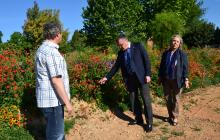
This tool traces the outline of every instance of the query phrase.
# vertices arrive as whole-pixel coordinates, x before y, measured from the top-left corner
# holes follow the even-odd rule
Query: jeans
[[[49,140],[65,140],[64,129],[64,107],[62,106],[57,106],[55,107],[41,108],[42,113],[43,113],[46,120],[46,139]]]

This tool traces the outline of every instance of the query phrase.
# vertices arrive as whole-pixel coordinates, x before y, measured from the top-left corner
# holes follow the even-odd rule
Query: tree
[[[220,45],[220,28],[218,27],[217,27],[214,34],[214,43]]]
[[[23,40],[25,40],[25,39],[22,33],[18,32],[14,32],[10,37],[10,38],[9,42],[12,43],[19,45],[22,44]]]
[[[60,20],[59,19],[59,10],[53,10],[49,9],[40,11],[37,3],[35,1],[33,7],[28,9],[27,12],[27,18],[23,27],[23,32],[28,41],[31,42],[31,43],[35,49],[43,40],[43,25],[48,22],[54,22],[58,23],[62,25]],[[64,42],[67,41],[68,36],[68,32],[69,31],[65,30],[61,33],[63,33],[63,40]]]
[[[85,47],[85,42],[84,44],[85,38],[84,33],[81,31],[75,30],[75,31],[70,42],[70,46],[71,44],[72,48],[76,49],[79,49],[83,47],[84,45]]]
[[[145,37],[145,33],[144,31],[146,24],[142,19],[141,16],[144,14],[143,7],[137,0],[88,0],[88,5],[85,10],[84,8],[83,11],[84,25],[83,32],[84,30],[87,38],[87,44],[91,46],[106,46],[111,45],[114,41],[119,32],[122,31],[126,32],[127,35],[132,38],[140,37],[141,38]]]
[[[8,46],[15,48],[13,49],[20,49],[26,52],[30,52],[29,51],[32,47],[31,43],[27,41],[27,39],[22,33],[18,32],[14,32],[10,37],[10,40],[7,42],[11,45]]]
[[[170,12],[163,12],[165,13],[156,14],[155,20],[151,22],[154,25],[152,34],[153,34],[154,41],[155,41],[157,45],[159,45],[160,48],[164,48],[167,47],[171,37],[174,34],[178,34],[182,35],[183,34],[185,30],[184,25],[185,24],[184,20],[183,20],[176,15],[176,13]]]
[[[190,30],[188,33],[187,32],[183,38],[185,43],[188,45],[188,48],[196,47],[200,47],[202,48],[206,46],[207,45],[213,44],[212,43],[214,39],[214,37],[215,27],[213,23],[209,23],[205,21],[200,21],[199,19],[196,23],[195,21],[191,28],[191,32]]]
[[[152,30],[151,30],[154,25],[151,24],[152,22],[155,18],[156,14],[162,13],[165,12],[171,12],[176,13],[176,15],[180,18],[185,21],[185,25],[184,25],[188,32],[189,29],[190,31],[191,22],[194,20],[198,20],[204,13],[204,9],[201,7],[203,3],[203,0],[139,0],[144,6],[144,12],[145,10],[143,17],[144,21],[148,23],[146,27],[146,33],[150,36],[152,32]]]
[[[204,13],[205,10],[202,8],[203,0],[107,0],[88,0],[88,6],[83,10],[84,26],[83,30],[85,32],[87,39],[87,43],[91,46],[102,46],[112,44],[118,32],[122,31],[126,32],[130,39],[135,40],[138,38],[141,40],[152,36],[153,31],[155,26],[153,20],[154,22],[157,14],[164,13],[175,13],[177,18],[181,20],[180,24],[184,23],[185,32],[191,31],[191,26],[195,21],[199,20]]]
[[[2,38],[3,34],[1,30],[0,32],[0,45],[2,42]]]

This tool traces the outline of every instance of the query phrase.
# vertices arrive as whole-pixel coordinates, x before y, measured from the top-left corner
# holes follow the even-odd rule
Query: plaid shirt
[[[40,108],[49,107],[53,107],[64,104],[62,100],[60,99],[59,98],[52,84],[51,78],[57,76],[61,76],[62,80],[63,80],[65,89],[68,96],[70,99],[69,86],[69,76],[68,76],[66,63],[63,57],[59,52],[58,50],[59,46],[56,44],[50,41],[47,40],[43,42],[43,43],[38,49],[36,53],[35,62],[36,82],[36,90],[37,106]]]

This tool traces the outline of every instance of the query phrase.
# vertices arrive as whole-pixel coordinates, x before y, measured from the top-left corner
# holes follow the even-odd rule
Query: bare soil
[[[74,114],[70,116],[66,114],[67,119],[74,117],[76,122],[73,128],[69,132],[66,136],[66,140],[169,140],[220,140],[220,85],[199,89],[183,94],[181,100],[180,118],[177,126],[173,126],[163,120],[167,115],[167,110],[164,103],[164,99],[153,97],[153,112],[154,116],[153,131],[150,133],[145,133],[143,126],[137,125],[129,125],[129,121],[132,121],[134,118],[133,114],[129,111],[123,112],[117,109],[110,111],[104,112],[100,110],[93,104],[88,104],[82,101],[73,100],[75,110]]]

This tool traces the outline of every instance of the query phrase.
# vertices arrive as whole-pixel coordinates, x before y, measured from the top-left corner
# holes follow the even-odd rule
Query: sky
[[[26,18],[26,13],[28,8],[32,8],[34,3],[34,0],[4,0],[0,0],[0,30],[3,34],[2,41],[5,42],[10,39],[10,35],[15,32],[22,32],[22,26],[24,25]],[[83,18],[81,17],[82,13],[82,8],[87,6],[87,0],[35,0],[38,4],[41,11],[42,10],[47,9],[51,9],[60,10],[60,19],[63,24],[65,30],[67,28],[70,33],[69,38],[71,37],[74,31],[78,29],[78,30],[83,28]],[[204,0],[203,6],[201,7],[206,8],[206,10],[205,14],[203,17],[206,21],[214,23],[216,26],[220,27],[220,0]]]

